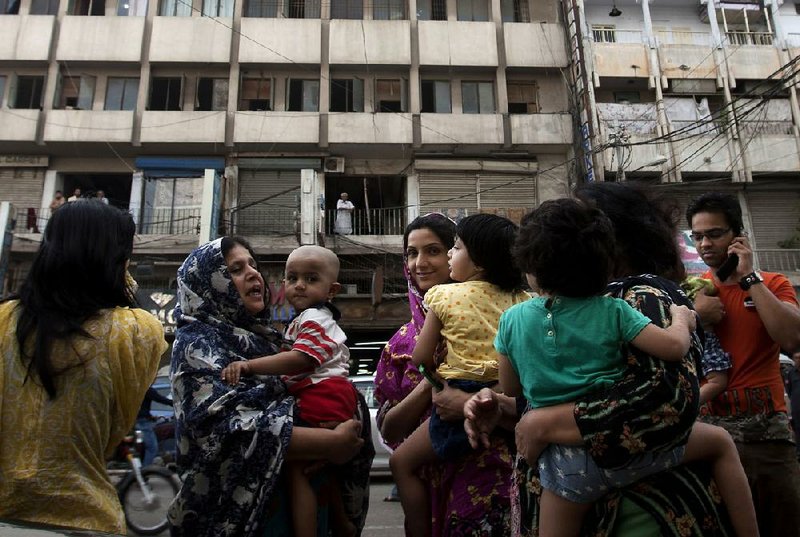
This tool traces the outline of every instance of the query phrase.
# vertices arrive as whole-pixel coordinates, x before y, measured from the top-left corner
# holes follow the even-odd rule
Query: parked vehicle
[[[392,450],[384,443],[376,423],[376,417],[379,406],[374,395],[374,377],[370,375],[357,375],[350,378],[358,390],[364,395],[370,410],[372,437],[373,444],[376,452],[371,469],[371,475],[375,476],[380,475],[391,475],[391,471],[389,467],[389,458]]]
[[[137,430],[125,437],[118,447],[114,459],[110,462],[107,470],[110,476],[117,478],[116,489],[125,514],[126,522],[129,528],[140,535],[157,535],[168,528],[167,509],[179,490],[181,484],[177,474],[167,467],[154,465],[142,467],[141,458],[143,451],[142,433]]]

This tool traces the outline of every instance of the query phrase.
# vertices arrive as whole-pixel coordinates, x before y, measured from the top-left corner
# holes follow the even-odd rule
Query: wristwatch
[[[741,278],[739,282],[740,289],[747,291],[754,285],[758,283],[762,283],[764,280],[760,273],[755,271]]]

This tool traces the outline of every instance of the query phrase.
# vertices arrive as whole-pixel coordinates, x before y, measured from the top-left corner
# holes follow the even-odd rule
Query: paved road
[[[404,537],[403,524],[403,513],[399,502],[384,502],[383,498],[388,495],[393,485],[391,481],[385,478],[373,479],[370,489],[370,507],[362,537]],[[169,532],[165,531],[158,537],[169,537]],[[128,535],[133,536],[138,535],[129,530]]]

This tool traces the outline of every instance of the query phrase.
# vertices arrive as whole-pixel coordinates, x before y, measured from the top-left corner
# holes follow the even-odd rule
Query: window
[[[215,17],[233,17],[233,0],[203,0],[202,12],[202,16]],[[178,0],[181,1],[188,1],[186,0]]]
[[[139,78],[122,78],[110,77],[108,80],[104,110],[135,110],[137,101],[139,82]]]
[[[331,19],[363,19],[363,0],[331,0]]]
[[[12,108],[23,109],[40,109],[42,104],[42,97],[44,82],[44,76],[17,76],[15,96],[14,96]]]
[[[278,16],[278,0],[247,0],[246,5],[245,3],[243,16],[246,17],[275,18]]]
[[[68,108],[84,110],[91,110],[93,103],[95,87],[95,77],[91,76],[62,76],[60,84],[60,88],[55,108],[67,109]]]
[[[182,77],[153,77],[151,83],[148,110],[174,111],[181,110],[182,94]]]
[[[105,0],[70,0],[70,4],[68,7],[67,14],[69,15],[88,16],[86,15],[95,16],[105,16]]]
[[[472,113],[491,114],[495,113],[495,104],[493,82],[462,82],[462,109],[463,113]]]
[[[529,0],[501,0],[501,16],[503,22],[530,22]]]
[[[0,107],[1,109],[4,102],[4,101],[6,82],[6,78],[8,77],[0,75]]]
[[[319,80],[289,80],[288,97],[289,111],[298,111],[315,112],[319,111]]]
[[[271,103],[271,78],[242,77],[239,105],[239,110],[260,111],[267,111],[272,110]]]
[[[0,0],[0,15],[6,14],[7,15],[14,15],[18,14],[20,5],[20,0]]]
[[[146,16],[147,12],[147,0],[118,0],[117,16]]]
[[[487,0],[458,0],[457,5],[457,17],[459,21],[488,21],[489,6]]]
[[[182,177],[180,178],[157,178],[145,180],[142,214],[142,220],[140,224],[140,233],[147,234],[167,234],[195,232],[202,202],[203,177]]]
[[[508,103],[508,109],[510,114],[533,114],[539,111],[538,107],[537,96],[538,89],[536,83],[532,81],[513,81],[509,80],[507,83]]]
[[[159,7],[159,16],[191,16],[192,8],[190,0],[161,0]]]
[[[226,111],[227,107],[229,83],[228,79],[199,78],[197,86],[197,96],[195,106],[195,110],[204,111]]]
[[[405,0],[373,0],[373,19],[378,20],[406,20],[406,11]]]
[[[592,25],[592,37],[594,42],[601,43],[612,43],[616,42],[615,26],[611,25]]]
[[[363,80],[359,79],[331,79],[331,89],[330,112],[364,112],[364,87]]]
[[[320,18],[320,0],[284,0],[285,11],[284,16],[287,18]]]
[[[437,81],[423,80],[421,83],[422,113],[451,113],[451,108],[450,81]]]
[[[618,92],[614,92],[615,103],[620,104],[637,104],[641,103],[640,94],[638,91],[622,91]]]
[[[376,82],[375,94],[376,112],[406,112],[408,109],[407,103],[406,86],[405,81],[401,79],[377,79]]]
[[[57,14],[59,4],[59,0],[32,0],[30,10],[30,14],[35,15],[53,15]]]
[[[446,0],[419,0],[417,4],[417,16],[419,20],[447,20]]]

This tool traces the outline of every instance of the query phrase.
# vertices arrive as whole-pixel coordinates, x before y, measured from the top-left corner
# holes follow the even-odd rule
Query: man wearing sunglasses
[[[733,366],[729,371],[729,383],[726,390],[701,409],[701,420],[726,428],[734,439],[752,491],[761,536],[800,536],[800,470],[795,453],[794,440],[789,424],[779,363],[780,348],[791,351],[800,350],[800,310],[795,291],[786,277],[780,274],[754,271],[753,252],[743,228],[741,208],[735,196],[718,193],[707,193],[693,200],[687,209],[686,215],[697,251],[710,270],[702,277],[712,279],[719,291],[718,298],[698,295],[695,305],[703,321],[712,324],[724,350],[730,353]],[[729,275],[722,274],[730,267]]]

